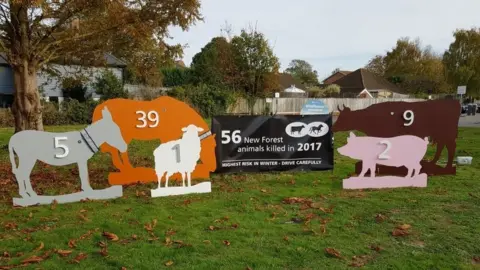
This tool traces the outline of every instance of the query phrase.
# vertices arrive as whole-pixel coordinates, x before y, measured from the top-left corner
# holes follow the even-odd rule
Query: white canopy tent
[[[291,85],[290,87],[284,90],[284,92],[289,93],[305,93],[305,91],[295,87],[295,85]]]

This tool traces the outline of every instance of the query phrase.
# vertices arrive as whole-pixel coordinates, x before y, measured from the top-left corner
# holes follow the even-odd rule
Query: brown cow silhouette
[[[430,175],[456,174],[456,169],[453,165],[456,147],[456,140],[458,133],[458,123],[461,111],[460,103],[456,100],[450,99],[433,100],[418,102],[387,102],[375,104],[361,110],[357,110],[353,111],[346,107],[342,110],[338,107],[340,114],[333,127],[333,131],[347,131],[356,130],[364,133],[368,136],[379,137],[392,137],[402,135],[414,135],[421,138],[430,137],[430,141],[436,144],[436,152],[434,158],[430,162],[422,161],[422,171]],[[405,167],[397,168],[382,166],[377,166],[378,174],[401,175],[405,175],[407,171]],[[446,147],[448,152],[448,161],[446,167],[441,167],[436,164],[440,157],[444,147]],[[361,162],[356,163],[356,173],[361,172]],[[413,121],[404,120],[405,111],[407,119],[411,119],[411,113],[406,111],[411,111],[413,114]]]
[[[163,142],[179,139],[182,137],[182,128],[192,124],[203,129],[203,135],[210,130],[208,125],[202,117],[192,108],[185,103],[167,96],[163,96],[151,101],[143,101],[124,99],[113,99],[105,101],[96,107],[93,116],[93,121],[97,121],[101,116],[102,109],[107,106],[115,123],[120,127],[122,135],[128,145],[133,139],[140,140],[153,140],[158,139]],[[127,184],[139,182],[146,182],[157,181],[157,177],[154,169],[141,167],[134,168],[129,160],[128,152],[120,154],[116,149],[105,143],[100,149],[103,152],[107,152],[111,154],[113,165],[121,172],[113,172],[109,174],[109,183],[113,185],[118,184]],[[215,171],[216,167],[215,146],[215,135],[212,134],[201,140],[201,147],[200,162],[196,167],[192,174],[192,179],[205,178],[209,178],[211,172]],[[169,179],[181,179],[181,175],[178,173]],[[156,118],[158,114],[158,125],[155,127],[156,121],[150,120]],[[142,116],[145,118],[146,122],[139,120]],[[137,125],[144,126],[146,127],[137,127]],[[157,112],[151,113],[149,117],[149,112]]]

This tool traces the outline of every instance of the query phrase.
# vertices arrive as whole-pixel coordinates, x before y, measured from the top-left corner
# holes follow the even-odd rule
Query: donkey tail
[[[15,160],[15,158],[14,153],[15,155],[13,144],[10,140],[9,145],[9,152],[10,160],[12,167],[12,171],[15,175],[16,174],[17,168]]]

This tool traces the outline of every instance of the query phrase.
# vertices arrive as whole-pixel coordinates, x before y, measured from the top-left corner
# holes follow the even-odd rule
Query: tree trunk
[[[37,71],[33,68],[28,68],[29,65],[27,61],[23,61],[23,67],[13,67],[15,92],[14,95],[14,102],[12,108],[15,120],[15,133],[24,130],[43,130],[42,109],[37,84]]]

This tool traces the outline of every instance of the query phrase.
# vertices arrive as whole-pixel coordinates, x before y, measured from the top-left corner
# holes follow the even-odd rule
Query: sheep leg
[[[186,175],[187,173],[188,187],[192,186],[191,185],[191,172],[187,172]]]
[[[167,172],[166,177],[166,182],[165,186],[167,189],[168,185],[168,182],[169,178],[174,174],[171,172]]]

